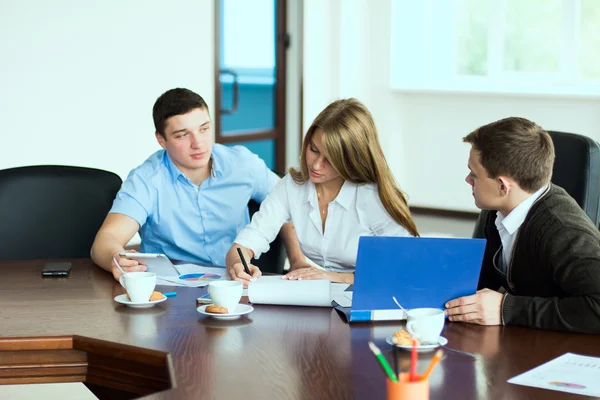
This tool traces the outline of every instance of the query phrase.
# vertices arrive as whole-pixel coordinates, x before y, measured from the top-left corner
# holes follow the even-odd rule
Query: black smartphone
[[[71,270],[71,262],[49,262],[44,265],[42,272],[42,276],[46,276],[65,277],[69,275]]]

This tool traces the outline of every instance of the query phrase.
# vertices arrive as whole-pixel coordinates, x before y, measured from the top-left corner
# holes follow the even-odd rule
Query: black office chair
[[[0,260],[31,259],[88,258],[94,238],[109,210],[122,182],[119,176],[111,172],[96,169],[66,166],[30,166],[0,170]]]
[[[576,201],[596,226],[600,224],[600,145],[595,141],[582,135],[552,131],[548,131],[553,141],[555,149],[555,162],[553,168],[552,182],[566,190]],[[473,232],[473,238],[483,238],[485,222],[489,211],[481,211]]]
[[[274,241],[270,245],[269,250],[261,255],[259,259],[253,259],[252,263],[260,268],[261,272],[266,272],[280,274],[284,272],[285,263],[287,256],[287,254],[280,234],[278,234]],[[259,210],[260,204],[253,200],[249,200],[248,206],[250,218]],[[274,171],[272,171],[281,178],[283,178],[285,174]]]
[[[270,245],[269,250],[261,255],[259,259],[253,259],[252,263],[258,267],[259,267],[262,272],[266,272],[279,274],[283,274],[287,254],[280,234],[278,234],[274,241]],[[251,217],[259,210],[260,204],[251,199],[248,204],[249,212]]]

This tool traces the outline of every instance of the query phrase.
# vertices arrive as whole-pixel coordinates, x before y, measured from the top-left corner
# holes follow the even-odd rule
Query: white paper
[[[199,265],[193,264],[180,264],[175,266],[180,275],[195,273],[209,273],[221,275],[223,280],[228,278],[226,269],[224,267],[206,266]]]
[[[208,285],[208,282],[202,281],[187,281],[179,280],[178,277],[157,277],[156,285],[172,286],[193,287],[203,287]]]
[[[352,298],[353,292],[350,291],[348,292],[345,291],[349,285],[341,283],[331,283],[331,294],[332,300],[336,302],[339,306],[344,307],[350,307],[352,303]]]
[[[250,302],[254,304],[290,305],[299,306],[312,306],[331,307],[331,282],[327,280],[285,280],[280,276],[263,276],[252,282],[248,286],[248,294]]]
[[[157,285],[159,285],[193,287],[203,287],[208,285],[210,281],[219,280],[228,280],[229,278],[225,268],[219,267],[210,267],[192,264],[181,264],[179,265],[175,265],[178,275],[161,275],[157,276]],[[216,279],[192,281],[179,280],[179,275],[189,274],[193,274],[195,273],[205,273],[215,274],[221,276],[221,279]]]
[[[385,321],[396,320],[402,320],[407,318],[406,314],[403,310],[397,309],[393,309],[389,310],[372,310],[371,321],[380,320]]]
[[[594,357],[577,355],[572,353],[567,353],[529,371],[508,380],[509,384],[510,383],[577,394],[600,397],[600,358]]]
[[[0,385],[0,399],[38,400],[43,399],[80,400],[95,400],[99,399],[82,383],[78,382],[76,383],[56,383],[34,384]]]

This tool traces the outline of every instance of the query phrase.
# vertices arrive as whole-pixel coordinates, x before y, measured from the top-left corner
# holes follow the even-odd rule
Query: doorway
[[[263,159],[269,168],[280,173],[285,172],[286,162],[285,124],[286,96],[286,50],[289,44],[289,38],[286,32],[286,0],[216,0],[215,38],[217,42],[215,48],[215,141],[229,146],[243,145]]]

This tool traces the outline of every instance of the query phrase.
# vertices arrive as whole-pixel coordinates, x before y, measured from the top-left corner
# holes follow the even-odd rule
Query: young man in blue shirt
[[[169,258],[188,262],[225,265],[225,256],[237,234],[249,221],[247,203],[251,199],[261,203],[278,181],[277,175],[270,171],[262,160],[243,146],[229,147],[213,143],[212,125],[207,104],[199,95],[187,89],[176,88],[166,92],[158,98],[153,107],[153,116],[157,141],[163,149],[150,156],[143,164],[131,171],[118,193],[111,209],[97,235],[91,250],[91,256],[95,263],[113,274],[116,280],[121,274],[112,261],[113,256],[126,271],[143,271],[146,267],[133,260],[118,257],[138,230],[142,240],[140,250],[144,253],[163,253]],[[290,257],[302,257],[299,245],[292,226],[288,224],[282,228],[283,240]]]

